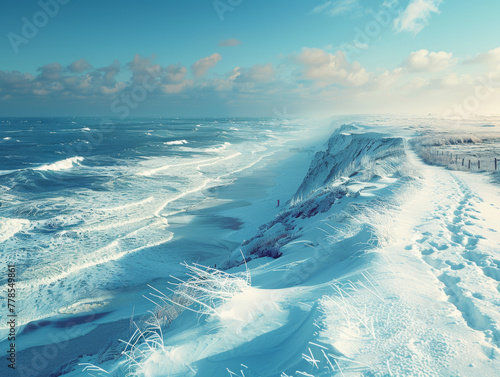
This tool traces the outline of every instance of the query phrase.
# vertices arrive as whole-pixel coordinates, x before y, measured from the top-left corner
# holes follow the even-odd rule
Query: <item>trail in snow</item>
[[[380,256],[370,271],[383,298],[379,300],[370,292],[356,291],[349,304],[364,312],[365,318],[372,321],[373,334],[366,333],[366,325],[358,326],[357,333],[364,331],[364,338],[356,343],[350,335],[338,340],[340,352],[353,360],[343,365],[351,374],[355,362],[363,362],[380,375],[411,376],[440,376],[451,375],[474,376],[497,376],[500,365],[499,355],[500,293],[499,276],[500,225],[496,219],[500,219],[500,190],[486,182],[485,177],[425,165],[409,150],[409,158],[422,175],[421,186],[414,198],[401,206],[397,212],[392,214],[394,222],[393,231],[399,239],[395,242],[376,251]],[[343,323],[337,319],[336,326],[342,327]],[[361,375],[371,375],[366,369]]]
[[[475,192],[466,181],[482,180],[480,177],[453,172],[440,168],[426,167],[427,182],[432,184],[432,193],[434,210],[429,214],[429,218],[415,229],[416,244],[412,245],[421,253],[422,257],[443,284],[443,288],[450,302],[455,306],[470,328],[482,332],[489,343],[494,347],[500,347],[500,264],[499,223],[500,215],[498,196],[496,202],[488,203],[490,208],[486,215],[477,206],[485,202],[480,192]],[[482,191],[498,191],[493,186],[481,185]]]
[[[499,341],[500,307],[499,261],[500,239],[500,202],[499,189],[488,183],[484,177],[426,165],[417,158],[412,151],[407,151],[409,159],[421,175],[420,186],[411,200],[405,199],[403,204],[385,214],[391,219],[387,226],[394,236],[394,240],[360,257],[365,263],[351,259],[350,266],[356,264],[357,268],[339,273],[332,282],[331,292],[323,296],[319,303],[321,315],[315,320],[320,333],[313,335],[310,344],[303,346],[304,358],[310,365],[310,369],[286,370],[289,375],[298,376],[302,372],[314,376],[327,376],[331,372],[323,372],[325,368],[337,375],[354,376],[498,376],[500,365]]]

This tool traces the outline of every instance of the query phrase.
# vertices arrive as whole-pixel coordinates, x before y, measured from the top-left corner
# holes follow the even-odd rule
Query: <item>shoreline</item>
[[[277,198],[283,197],[281,207],[285,204],[286,199],[294,193],[308,168],[313,155],[311,151],[318,145],[316,138],[304,141],[294,140],[285,142],[281,149],[237,177],[229,184],[210,189],[213,197],[209,197],[181,214],[170,216],[168,221],[177,236],[170,242],[180,241],[192,236],[193,228],[205,231],[188,241],[199,248],[201,243],[212,246],[213,250],[207,253],[204,249],[204,263],[208,265],[221,265],[244,239],[254,234],[258,226],[267,222],[281,209],[275,206]],[[96,334],[116,342],[130,325],[132,311],[137,318],[145,314],[152,309],[153,304],[141,296],[151,291],[147,283],[159,288],[164,287],[171,278],[156,278],[142,284],[129,287],[111,293],[112,297],[97,310],[78,313],[78,316],[88,316],[92,320],[71,326],[67,333],[76,335],[63,338],[64,349],[48,361],[43,370],[51,373],[62,365],[61,361],[75,360],[81,355],[98,353],[106,344],[95,344]],[[19,348],[19,357],[26,365],[27,355],[42,354],[45,350],[61,343],[53,340],[46,342],[37,334],[36,338],[30,340],[27,346]],[[36,324],[44,322],[71,322],[76,315],[58,315],[32,322]],[[222,236],[207,240],[206,233],[214,235],[214,230]],[[52,325],[48,325],[44,330],[37,329],[41,334],[52,329]],[[178,276],[182,277],[184,270],[179,268]],[[24,342],[22,334],[18,343]],[[220,250],[226,250],[221,255]]]

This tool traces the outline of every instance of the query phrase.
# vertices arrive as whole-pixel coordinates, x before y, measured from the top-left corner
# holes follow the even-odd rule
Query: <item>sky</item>
[[[500,3],[496,0],[479,0],[473,4],[466,0],[153,0],[146,1],[115,0],[20,0],[1,2],[0,11],[0,116],[168,116],[252,116],[368,114],[433,114],[449,117],[458,117],[475,114],[498,114],[500,94],[500,28],[498,21]]]

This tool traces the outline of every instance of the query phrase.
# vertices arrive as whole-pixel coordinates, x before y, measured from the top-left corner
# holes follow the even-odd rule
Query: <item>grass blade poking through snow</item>
[[[152,286],[148,286],[153,290],[149,297],[143,296],[155,305],[156,309],[140,326],[133,322],[136,329],[131,338],[127,341],[120,340],[126,345],[123,354],[126,358],[128,366],[127,376],[144,376],[144,364],[151,355],[156,352],[166,352],[163,340],[163,329],[185,310],[189,310],[201,316],[214,316],[221,319],[219,308],[225,303],[229,301],[236,295],[245,291],[251,287],[251,277],[248,268],[243,272],[238,274],[232,274],[210,267],[194,264],[183,263],[187,271],[188,279],[184,280],[174,277],[174,281],[167,289],[171,294],[167,294]]]

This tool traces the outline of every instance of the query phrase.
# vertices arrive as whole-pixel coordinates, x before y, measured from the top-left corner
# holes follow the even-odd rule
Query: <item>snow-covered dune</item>
[[[118,376],[282,376],[497,376],[500,369],[500,254],[500,190],[488,182],[486,177],[425,165],[402,136],[377,133],[351,124],[339,129],[329,138],[326,150],[315,155],[304,178],[271,220],[265,222],[229,256],[222,271],[202,266],[187,266],[186,281],[177,281],[172,287],[152,287],[149,299],[155,302],[153,315],[138,322],[140,329],[127,345],[125,357],[100,363],[96,358],[84,357],[79,361],[100,365],[106,372],[85,363],[67,375],[76,376],[88,373]],[[277,187],[289,186],[291,180],[277,178]]]
[[[257,257],[271,257],[276,258],[282,255],[284,246],[303,236],[309,224],[314,227],[317,222],[325,220],[326,215],[337,217],[349,217],[358,212],[366,214],[382,208],[391,207],[396,190],[402,191],[401,186],[415,181],[417,172],[409,166],[406,156],[404,139],[397,137],[390,137],[376,132],[363,132],[360,126],[352,125],[343,125],[329,138],[326,151],[318,152],[315,156],[304,179],[286,207],[270,222],[261,226],[258,233],[252,238],[246,241],[234,251],[231,260],[232,265],[241,263],[241,249],[247,260]],[[368,238],[380,240],[387,237],[382,229],[378,229]],[[377,225],[370,224],[368,228],[376,229]]]

